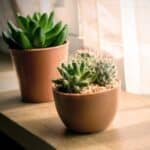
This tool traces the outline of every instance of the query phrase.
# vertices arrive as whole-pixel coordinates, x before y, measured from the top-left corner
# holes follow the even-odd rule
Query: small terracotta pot
[[[68,42],[64,44],[59,46],[47,48],[32,49],[26,50],[18,50],[12,49],[11,52],[12,59],[15,66],[18,78],[21,91],[22,98],[24,102],[45,102],[53,100],[52,85],[52,84],[51,80],[59,77],[59,72],[58,74],[57,68],[62,62],[67,60],[68,58]]]
[[[68,129],[81,133],[90,133],[104,130],[110,124],[114,117],[117,109],[118,99],[120,88],[121,87],[117,87],[110,90],[104,91],[106,92],[102,92],[91,94],[74,94],[64,93],[57,91],[54,87],[53,90],[56,108],[59,115],[61,119]]]

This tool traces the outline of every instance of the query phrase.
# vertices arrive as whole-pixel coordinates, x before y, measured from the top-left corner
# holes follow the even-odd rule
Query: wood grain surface
[[[100,133],[92,134],[88,134],[82,135],[73,133],[67,130],[57,115],[55,107],[54,102],[49,103],[35,104],[29,104],[21,102],[20,95],[18,90],[18,85],[16,75],[12,68],[10,59],[6,59],[3,55],[0,55],[0,130],[6,134],[26,149],[33,150],[47,150],[51,149],[66,150],[150,150],[150,96],[140,96],[123,92],[121,94],[120,99],[120,103],[117,114],[114,120],[109,128],[105,131]]]
[[[71,150],[134,150],[150,150],[150,97],[133,95],[133,94],[122,93],[120,99],[120,103],[119,107],[118,112],[111,126],[105,131],[100,133],[92,134],[76,134],[71,132],[66,129],[61,121],[58,116],[55,109],[54,102],[38,104],[32,104],[22,103],[20,99],[20,95],[18,91],[9,91],[5,92],[0,92],[0,129],[20,144],[27,149],[41,149],[45,150],[48,149]]]

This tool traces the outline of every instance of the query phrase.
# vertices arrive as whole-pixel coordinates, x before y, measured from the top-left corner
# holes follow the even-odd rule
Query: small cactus
[[[73,60],[79,63],[83,63],[82,62],[89,68],[90,72],[94,72],[93,73],[95,72],[96,59],[95,55],[91,52],[88,52],[84,50],[85,51],[81,50],[83,51],[78,51],[74,54],[76,55],[72,55],[74,56],[70,59]]]
[[[96,72],[97,76],[96,83],[100,85],[101,86],[105,86],[110,84],[114,84],[113,83],[117,78],[117,70],[116,66],[111,59],[109,59],[103,58],[99,60],[96,65]]]
[[[55,24],[54,21],[54,11],[52,11],[49,15],[46,13],[40,13],[36,12],[31,16],[23,16],[19,14],[17,14],[17,17],[18,27],[14,25],[11,21],[8,21],[8,31],[1,32],[4,40],[8,45],[11,48],[20,49],[24,49],[41,48],[50,47],[60,45],[66,42],[68,34],[68,27],[67,25],[63,25],[62,21],[60,21]]]
[[[71,62],[66,65],[63,62],[61,66],[62,67],[58,67],[58,70],[62,77],[62,78],[54,80],[53,81],[56,85],[59,90],[59,91],[71,93],[80,93],[81,89],[86,86],[87,86],[92,83],[95,79],[95,75],[91,73],[84,62],[80,63],[76,62],[73,60]]]

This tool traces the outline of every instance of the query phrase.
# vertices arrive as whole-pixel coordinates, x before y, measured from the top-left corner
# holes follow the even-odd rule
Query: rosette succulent
[[[42,13],[36,12],[31,16],[23,16],[19,14],[17,14],[17,20],[18,26],[16,26],[10,21],[8,21],[8,31],[3,32],[2,34],[4,41],[8,44],[10,48],[21,49],[41,48],[43,48],[55,46],[60,45],[66,42],[68,34],[68,26],[65,24],[64,26],[61,20],[60,22],[54,23],[54,11],[52,11],[49,15],[46,13]]]
[[[87,86],[92,83],[95,79],[95,74],[92,73],[89,69],[84,62],[79,63],[74,61],[71,61],[71,62],[65,65],[66,64],[62,63],[61,67],[58,67],[58,70],[62,77],[62,78],[54,80],[53,81],[57,86],[58,89],[63,92],[75,93],[79,93],[83,87]]]

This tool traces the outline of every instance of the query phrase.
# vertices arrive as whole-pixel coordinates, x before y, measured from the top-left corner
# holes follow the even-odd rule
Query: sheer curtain
[[[150,29],[149,31],[150,23],[149,15],[150,13],[150,1],[148,0],[88,0],[86,1],[82,0],[77,1],[79,5],[80,19],[80,25],[82,36],[84,37],[85,43],[84,41],[85,46],[89,46],[95,48],[95,47],[104,55],[108,55],[113,57],[117,60],[119,71],[119,75],[122,81],[124,89],[129,92],[140,94],[150,94],[150,50],[149,52],[150,46]]]
[[[126,87],[128,91],[131,91],[136,93],[145,94],[150,94],[150,50],[149,52],[150,46],[150,29],[149,31],[150,23],[149,15],[150,13],[150,1],[148,0],[131,0],[129,1],[121,0],[121,5],[122,27],[122,32],[124,51],[125,65]]]

